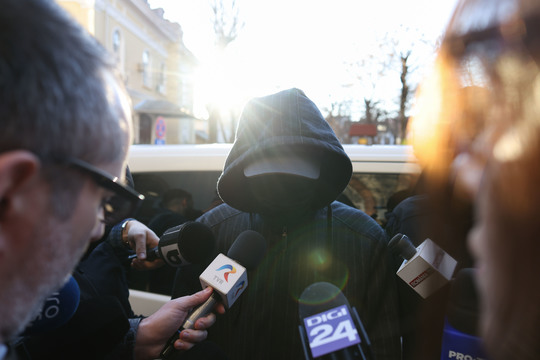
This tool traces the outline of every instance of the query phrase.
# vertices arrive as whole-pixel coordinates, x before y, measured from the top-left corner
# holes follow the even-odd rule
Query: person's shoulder
[[[348,229],[353,232],[377,241],[385,241],[386,237],[384,231],[377,221],[363,211],[337,201],[335,201],[331,204],[333,221],[333,227],[336,228],[342,227]]]
[[[427,195],[422,194],[420,195],[415,195],[408,197],[402,201],[394,207],[393,213],[400,214],[412,214],[414,215],[422,213],[425,209],[428,199]]]
[[[216,226],[232,218],[246,216],[250,214],[241,211],[230,206],[225,203],[223,203],[202,214],[196,221],[206,224],[210,227]]]

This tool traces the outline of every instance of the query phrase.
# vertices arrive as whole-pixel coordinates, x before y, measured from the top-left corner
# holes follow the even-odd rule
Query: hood
[[[317,107],[301,90],[293,88],[267,96],[253,99],[246,104],[239,121],[234,142],[217,185],[218,194],[225,203],[239,210],[249,212],[257,212],[259,204],[248,191],[248,179],[243,172],[246,167],[254,162],[261,162],[270,157],[292,158],[303,157],[311,163],[315,162],[321,166],[316,185],[316,189],[310,207],[316,210],[329,204],[345,189],[352,175],[352,164],[332,129],[326,121]]]

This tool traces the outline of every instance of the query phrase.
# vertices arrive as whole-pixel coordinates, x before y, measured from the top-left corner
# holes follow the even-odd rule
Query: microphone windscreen
[[[210,228],[204,224],[193,221],[189,221],[179,226],[169,229],[164,233],[162,237],[175,236],[174,242],[177,242],[179,251],[184,259],[188,262],[194,264],[203,263],[212,255],[215,244],[215,238]]]
[[[327,310],[335,308],[339,306],[345,305],[349,306],[349,302],[338,287],[328,282],[317,282],[307,287],[300,296],[299,303],[299,314],[300,320],[313,315],[321,313]]]
[[[72,275],[62,288],[47,298],[39,314],[27,327],[22,334],[24,336],[32,336],[53,330],[68,322],[74,314],[78,307],[80,299],[80,289],[78,284],[74,278]]]
[[[393,253],[401,257],[406,260],[410,260],[416,254],[417,250],[407,236],[400,233],[397,233],[389,242],[389,247],[392,252]]]
[[[239,235],[231,246],[227,254],[230,259],[234,260],[243,266],[248,270],[255,269],[258,265],[264,256],[266,251],[266,242],[263,236],[257,232],[252,230],[246,230]]]
[[[464,268],[459,271],[452,283],[450,290],[450,295],[447,310],[447,319],[451,326],[460,331],[467,334],[477,336],[477,327],[479,320],[479,313],[478,296],[475,281],[475,270],[471,268]]]

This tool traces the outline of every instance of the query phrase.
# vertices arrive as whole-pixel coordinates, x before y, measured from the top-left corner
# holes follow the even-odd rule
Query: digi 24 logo
[[[310,347],[314,358],[360,343],[360,338],[352,320],[352,318],[346,305],[343,305],[304,319],[304,323],[309,342]]]

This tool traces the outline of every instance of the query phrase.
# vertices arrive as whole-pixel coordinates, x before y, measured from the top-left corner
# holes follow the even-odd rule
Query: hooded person
[[[239,121],[235,141],[217,184],[217,190],[224,203],[202,215],[199,221],[209,226],[216,236],[217,252],[226,254],[232,243],[241,232],[249,229],[261,233],[267,242],[267,253],[257,268],[248,272],[248,288],[224,317],[218,319],[208,338],[218,344],[233,359],[304,359],[299,330],[298,300],[304,289],[315,282],[326,281],[339,287],[352,306],[357,309],[371,341],[376,359],[400,359],[400,351],[396,288],[385,235],[381,227],[365,213],[335,200],[346,187],[352,174],[351,162],[336,136],[314,103],[300,89],[290,89],[267,96],[254,99],[247,103]],[[206,266],[179,268],[174,285],[173,298],[200,288],[198,276]]]

